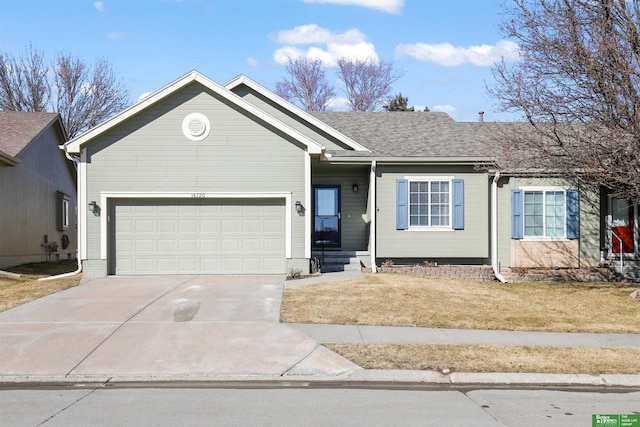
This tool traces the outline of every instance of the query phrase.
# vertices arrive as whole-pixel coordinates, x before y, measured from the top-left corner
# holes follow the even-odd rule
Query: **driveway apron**
[[[342,375],[360,368],[331,352],[303,334],[278,322],[284,281],[282,276],[156,276],[152,277],[112,277],[92,280],[75,287],[0,313],[0,379],[78,379],[82,378],[109,379],[196,379],[325,375]]]

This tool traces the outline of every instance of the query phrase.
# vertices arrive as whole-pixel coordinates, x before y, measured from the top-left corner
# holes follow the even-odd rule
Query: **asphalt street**
[[[640,413],[640,392],[597,392],[525,389],[424,390],[340,388],[295,388],[253,389],[223,388],[75,388],[71,386],[60,389],[7,389],[0,391],[0,417],[2,426],[61,426],[80,425],[103,426],[151,426],[174,425],[205,426],[218,425],[233,426],[388,426],[590,426],[593,414],[625,414]]]

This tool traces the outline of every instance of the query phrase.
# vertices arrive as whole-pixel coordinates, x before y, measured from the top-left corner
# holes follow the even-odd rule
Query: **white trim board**
[[[120,199],[147,199],[156,198],[165,199],[169,198],[178,199],[196,199],[200,200],[231,199],[285,199],[285,256],[288,260],[292,258],[292,198],[291,193],[286,192],[274,193],[211,193],[201,192],[197,193],[185,192],[102,192],[100,198],[100,206],[102,210],[100,221],[101,226],[100,231],[100,260],[107,260],[108,224],[108,218],[109,214],[108,205],[109,199],[119,198]]]
[[[369,149],[360,144],[318,119],[284,99],[278,96],[274,93],[248,77],[244,75],[240,75],[223,85],[226,89],[231,90],[241,85],[245,85],[296,116],[302,120],[335,138],[356,151],[372,152]]]

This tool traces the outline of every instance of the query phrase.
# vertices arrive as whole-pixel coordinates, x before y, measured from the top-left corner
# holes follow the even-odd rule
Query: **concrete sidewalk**
[[[495,330],[445,329],[409,327],[371,326],[314,324],[287,324],[322,344],[335,343],[388,344],[478,344],[501,345],[551,346],[574,347],[629,347],[640,348],[640,334],[565,333],[545,332],[530,332]]]

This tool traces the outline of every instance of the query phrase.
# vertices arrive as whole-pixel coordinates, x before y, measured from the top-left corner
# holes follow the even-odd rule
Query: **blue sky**
[[[142,94],[156,90],[194,69],[221,84],[242,73],[270,89],[286,75],[282,63],[287,56],[306,55],[323,59],[329,79],[336,84],[338,98],[343,96],[336,74],[335,61],[340,56],[389,60],[405,75],[394,84],[393,94],[400,92],[409,97],[409,105],[427,106],[433,111],[446,111],[459,121],[476,121],[478,111],[485,111],[485,120],[512,120],[518,117],[497,112],[496,102],[486,94],[485,84],[493,85],[490,65],[503,56],[510,61],[517,60],[517,45],[503,39],[498,29],[501,10],[494,0],[101,0],[0,0],[0,50],[15,55],[25,51],[30,43],[51,58],[60,51],[77,55],[90,62],[102,57],[107,58],[130,90],[133,103]],[[335,99],[335,105],[338,110],[343,100]]]

